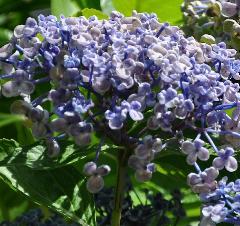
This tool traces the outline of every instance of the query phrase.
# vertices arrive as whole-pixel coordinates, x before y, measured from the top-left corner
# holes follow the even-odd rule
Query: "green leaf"
[[[81,9],[88,8],[92,8],[101,10],[100,1],[101,0],[74,0],[78,5]]]
[[[20,145],[25,145],[23,146],[30,145],[34,144],[35,140],[35,139],[32,133],[30,128],[25,126],[24,126],[22,122],[17,122],[19,123],[15,123],[15,126],[17,134],[17,141],[18,141]]]
[[[113,2],[108,0],[101,0],[100,2],[102,10],[102,12],[108,15],[110,15],[110,14],[114,9],[115,11],[113,4]]]
[[[231,44],[235,49],[240,50],[240,38],[237,36],[232,36],[231,39]]]
[[[0,177],[0,192],[1,196],[0,203],[0,222],[4,221],[5,220],[12,220],[16,218],[17,216],[26,211],[28,207],[33,207],[32,203],[24,197],[24,195],[16,193],[16,192],[11,189],[9,189],[9,187]]]
[[[80,11],[81,8],[79,8],[75,1],[63,0],[51,0],[51,10],[52,14],[58,17],[62,14],[67,17],[70,16],[71,16],[79,11]]]
[[[14,141],[15,140],[0,139],[0,166],[27,166],[31,168],[38,169],[43,169],[56,168],[64,166],[85,158],[87,155],[91,154],[95,150],[94,146],[84,149],[78,147],[70,142],[60,142],[61,150],[60,155],[56,158],[49,158],[47,155],[47,151],[45,146],[38,142],[30,146],[21,147],[18,142]]]
[[[132,10],[136,10],[139,12],[141,12],[156,13],[159,18],[161,22],[169,22],[172,24],[179,24],[179,23],[182,19],[182,14],[180,8],[180,6],[182,2],[182,0],[170,0],[166,1],[152,0],[112,0],[114,8],[122,13],[127,16],[131,16]]]
[[[92,195],[86,190],[85,179],[74,167],[69,166],[62,168],[51,170],[33,170],[24,166],[17,167],[13,166],[14,167],[0,167],[0,175],[6,183],[8,183],[12,188],[25,194],[38,204],[47,206],[60,213],[85,226],[92,226],[96,225],[95,218],[95,213]]]
[[[86,8],[81,11],[82,15],[86,17],[86,18],[90,18],[89,17],[94,15],[98,17],[98,19],[108,19],[108,16],[102,12],[98,10],[91,8]]]
[[[1,46],[7,43],[10,39],[12,35],[12,32],[9,30],[4,28],[0,28],[0,44]]]
[[[10,114],[0,113],[0,127],[1,127],[14,123],[19,122],[24,120],[24,117],[23,117],[19,115],[14,115]]]
[[[113,5],[117,11],[121,12],[122,13],[126,16],[130,16],[132,12],[132,10],[136,10],[139,11],[139,8],[138,7],[140,3],[141,5],[140,1],[136,0],[112,0],[113,4]]]

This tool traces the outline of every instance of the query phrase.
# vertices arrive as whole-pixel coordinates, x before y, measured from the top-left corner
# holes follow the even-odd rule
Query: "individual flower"
[[[216,189],[216,187],[217,183],[215,179],[216,179],[219,173],[218,170],[213,167],[209,167],[211,168],[206,168],[204,171],[197,174],[195,173],[190,173],[188,176],[187,181],[189,185],[190,187],[191,185],[192,190],[197,193],[207,193]]]
[[[88,180],[87,178],[87,182],[86,186],[88,191],[92,193],[96,193],[100,191],[104,186],[104,183],[103,176],[105,176],[109,174],[111,170],[109,166],[107,165],[102,165],[97,167],[96,163],[94,162],[88,162],[84,165],[83,169],[83,173],[87,176],[89,176]]]
[[[213,206],[211,205],[203,207],[202,211],[203,217],[203,218],[207,218],[213,222],[218,223],[223,222],[225,217],[226,217],[228,213],[228,209],[226,208],[224,203],[220,203]],[[206,221],[205,222],[206,224]]]
[[[237,160],[233,157],[234,151],[232,148],[228,147],[227,148],[219,150],[219,152],[217,153],[219,157],[216,157],[213,161],[213,166],[217,169],[221,170],[222,169],[225,167],[227,171],[232,172],[236,171],[238,167],[238,165]]]
[[[121,129],[123,127],[123,123],[127,117],[127,115],[128,109],[121,106],[115,106],[113,111],[109,110],[108,109],[105,113],[105,117],[108,121],[109,119],[109,127],[114,130],[119,129]]]
[[[135,148],[134,153],[134,154],[129,157],[128,162],[128,166],[133,169],[135,170],[135,176],[136,180],[140,182],[144,182],[150,180],[152,176],[152,174],[155,170],[155,166],[154,163],[151,163],[157,153],[159,153],[162,149],[162,143],[161,139],[157,138],[153,139],[153,137],[151,136],[145,136],[143,140],[143,143],[141,143]]]
[[[207,148],[203,147],[204,143],[204,141],[200,139],[196,139],[192,142],[188,140],[182,142],[181,149],[183,153],[188,155],[187,158],[187,162],[189,165],[193,165],[197,160],[197,158],[198,158],[203,161],[205,161],[209,159],[209,152]]]

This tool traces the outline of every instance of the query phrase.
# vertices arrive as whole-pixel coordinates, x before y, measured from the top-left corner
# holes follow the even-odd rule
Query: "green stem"
[[[118,157],[117,182],[115,192],[114,209],[113,209],[111,225],[114,226],[120,226],[121,217],[122,205],[123,200],[124,196],[125,183],[126,175],[127,163],[128,155],[127,150],[123,149],[120,149],[119,152]]]

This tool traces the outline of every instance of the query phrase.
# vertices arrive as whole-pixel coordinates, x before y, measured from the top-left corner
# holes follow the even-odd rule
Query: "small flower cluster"
[[[240,79],[240,61],[235,58],[236,50],[226,48],[226,44],[222,42],[215,44],[199,43],[193,37],[187,38],[178,27],[159,22],[155,14],[138,13],[134,11],[131,17],[125,17],[117,12],[113,12],[108,20],[99,20],[94,16],[90,17],[66,18],[62,16],[59,21],[53,16],[39,16],[37,21],[32,18],[28,18],[25,25],[16,26],[11,42],[0,49],[2,93],[6,98],[19,96],[23,99],[15,101],[10,108],[13,113],[24,114],[29,121],[35,137],[46,141],[49,156],[55,157],[61,151],[57,139],[72,139],[79,147],[91,144],[92,134],[127,151],[128,165],[134,169],[137,180],[144,181],[151,179],[154,168],[153,161],[157,154],[169,145],[165,138],[175,138],[181,133],[185,139],[180,139],[182,152],[187,155],[187,163],[195,167],[197,172],[188,174],[188,183],[196,193],[211,193],[217,189],[217,178],[220,170],[224,168],[231,173],[237,169],[234,148],[239,146],[240,129],[238,122],[240,107],[239,84],[234,81]],[[87,189],[94,194],[101,190],[104,184],[103,177],[111,171],[107,165],[97,167],[97,161],[103,141],[96,151],[96,161],[85,164],[83,172],[88,176]],[[202,171],[196,160],[208,161],[210,154],[216,156],[211,166]],[[225,146],[217,147],[214,140],[217,136],[225,140]],[[190,130],[198,136],[194,139],[186,133],[185,129]],[[230,117],[227,113],[227,109],[235,109]],[[240,221],[239,212],[234,210],[235,217]],[[40,92],[43,83],[45,92]]]
[[[157,138],[153,139],[151,135],[149,135],[144,137],[142,143],[141,143],[135,148],[134,153],[134,154],[129,157],[128,162],[128,166],[134,169],[135,171],[135,175],[136,179],[140,182],[144,182],[150,180],[155,169],[155,165],[151,162],[154,158],[154,156],[162,150],[162,143],[161,139]]]
[[[203,201],[208,204],[204,206],[202,210],[203,218],[201,224],[202,225],[207,225],[207,223],[215,222],[218,223],[223,221],[231,224],[238,225],[239,225],[239,215],[238,215],[240,207],[240,180],[238,179],[234,182],[227,183],[227,177],[225,177],[220,181],[219,181],[215,190],[209,193],[202,193],[201,196],[202,201]]]
[[[187,179],[188,183],[191,187],[194,192],[199,194],[205,204],[202,210],[203,217],[202,221],[200,225],[208,225],[214,222],[215,223],[225,222],[235,224],[240,224],[239,209],[235,208],[235,204],[239,206],[240,203],[231,204],[235,199],[231,197],[237,190],[225,189],[225,187],[231,188],[236,187],[233,182],[230,182],[229,185],[226,185],[226,178],[221,181],[217,183],[216,179],[219,175],[219,170],[223,170],[225,168],[227,171],[232,172],[236,171],[238,167],[238,163],[234,156],[234,149],[231,146],[227,146],[219,150],[215,145],[212,139],[206,131],[203,133],[217,155],[213,160],[211,167],[207,168],[203,171],[201,170],[196,162],[198,157],[199,160],[206,161],[209,159],[209,150],[203,147],[204,143],[200,138],[199,140],[200,134],[197,137],[193,142],[189,140],[183,141],[181,147],[183,153],[187,154],[187,163],[190,165],[194,165],[198,173],[190,173]],[[235,183],[237,185],[239,182],[239,178]],[[209,130],[209,132],[213,132],[213,130]],[[230,131],[222,131],[227,133]]]
[[[97,166],[95,162],[88,162],[84,165],[83,172],[86,176],[90,176],[87,181],[87,189],[92,193],[96,193],[100,191],[104,186],[104,181],[102,177],[108,175],[111,169],[108,165],[102,165],[98,167]]]
[[[240,4],[239,0],[202,0],[198,1],[194,0],[185,0],[182,5],[182,9],[185,21],[184,30],[187,34],[194,35],[197,39],[201,39],[201,41],[209,43],[214,43],[216,38],[217,41],[224,41],[236,49],[240,50],[240,41],[239,36],[240,32],[239,15],[239,10]]]

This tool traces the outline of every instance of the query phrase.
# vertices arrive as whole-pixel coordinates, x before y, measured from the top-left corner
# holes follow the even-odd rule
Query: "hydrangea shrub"
[[[14,99],[9,110],[14,114],[23,115],[35,138],[41,142],[45,148],[42,154],[55,161],[63,152],[62,142],[69,142],[74,145],[73,152],[79,150],[86,151],[92,149],[95,153],[91,161],[81,160],[84,164],[82,171],[86,178],[84,185],[91,194],[99,193],[104,187],[104,181],[112,171],[107,161],[103,164],[98,163],[106,145],[112,146],[117,152],[117,171],[114,204],[111,221],[113,226],[120,225],[123,195],[125,188],[126,175],[132,167],[137,182],[150,181],[158,165],[154,163],[162,153],[168,153],[173,143],[177,144],[177,154],[186,156],[186,162],[190,171],[185,181],[194,193],[198,194],[203,204],[201,225],[224,222],[240,225],[240,180],[228,181],[227,176],[238,169],[238,162],[236,157],[239,146],[240,130],[239,124],[240,110],[239,80],[240,62],[235,56],[237,51],[226,47],[224,41],[217,44],[200,43],[192,37],[186,37],[178,27],[159,22],[155,14],[133,12],[131,17],[126,17],[113,10],[108,20],[99,20],[95,15],[87,19],[83,17],[60,17],[39,15],[38,20],[29,17],[25,24],[16,26],[11,41],[0,49],[1,74],[2,85],[1,90],[3,96]],[[40,92],[42,87],[44,87],[44,92]],[[81,194],[83,200],[85,194]]]

